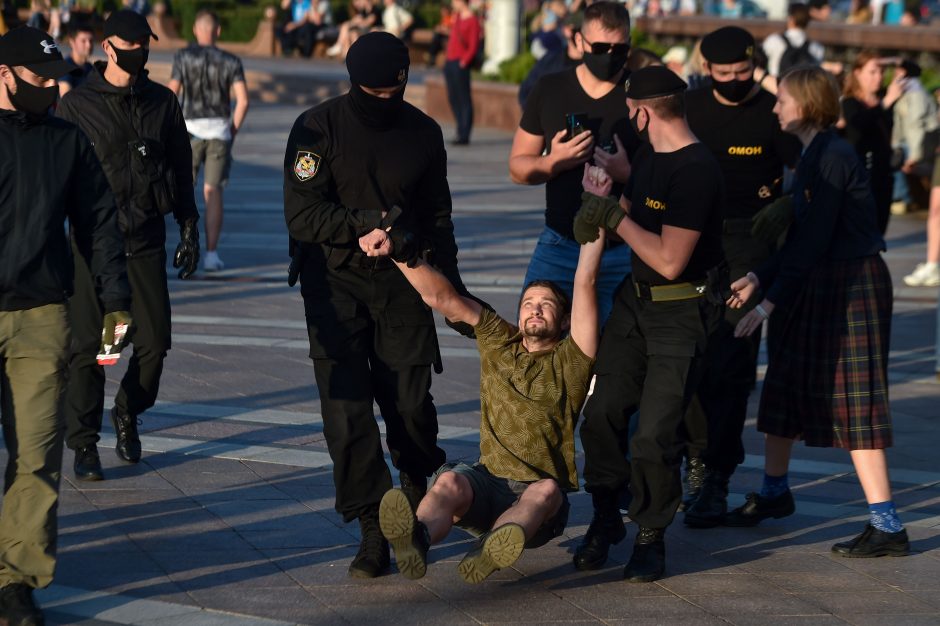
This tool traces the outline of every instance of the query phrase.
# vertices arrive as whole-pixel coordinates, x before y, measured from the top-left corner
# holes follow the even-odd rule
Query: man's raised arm
[[[596,282],[606,237],[603,232],[597,239],[581,246],[579,259],[575,275],[571,315],[571,338],[582,352],[588,357],[593,359],[596,355],[599,341],[599,332],[598,309],[596,293]]]
[[[414,266],[410,267],[405,263],[395,261],[396,265],[410,283],[421,296],[424,302],[433,309],[441,313],[449,320],[466,323],[475,327],[479,322],[482,309],[481,305],[472,299],[460,296],[447,278],[422,259],[418,259]]]

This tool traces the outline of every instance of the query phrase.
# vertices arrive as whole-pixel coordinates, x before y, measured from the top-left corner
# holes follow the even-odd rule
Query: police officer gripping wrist
[[[378,526],[378,504],[392,484],[372,406],[378,403],[387,431],[387,444],[403,488],[416,506],[425,489],[426,478],[446,460],[437,443],[437,414],[429,393],[432,366],[439,361],[433,318],[420,296],[395,267],[388,253],[407,262],[416,254],[427,255],[458,290],[463,289],[457,267],[444,144],[440,126],[403,99],[409,71],[408,49],[399,39],[383,31],[364,35],[349,50],[346,60],[352,86],[348,93],[312,108],[297,119],[289,136],[284,163],[285,218],[292,241],[294,269],[299,275],[327,443],[334,466],[336,509],[347,522],[358,518],[363,539],[348,572],[355,577],[375,577],[389,567],[389,548]]]
[[[193,274],[199,259],[198,214],[194,200],[189,137],[176,96],[168,89],[150,80],[145,66],[148,59],[150,38],[156,39],[145,18],[129,10],[114,11],[105,23],[102,48],[108,60],[99,62],[83,84],[68,93],[58,108],[58,116],[77,124],[91,140],[115,196],[132,294],[131,312],[135,322],[127,337],[135,347],[110,414],[117,438],[116,452],[123,461],[137,464],[142,453],[137,429],[138,416],[155,404],[165,355],[170,348],[170,309],[166,268],[166,215],[172,214],[180,229],[180,242],[172,261],[182,279]],[[72,300],[73,345],[66,402],[67,446],[75,451],[74,471],[79,480],[101,480],[103,475],[96,445],[104,408],[104,370],[95,362],[104,311],[102,297],[84,263],[78,258],[75,269],[76,293]]]

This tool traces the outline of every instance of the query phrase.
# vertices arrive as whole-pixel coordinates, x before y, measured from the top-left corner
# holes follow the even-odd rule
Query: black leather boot
[[[688,510],[694,503],[697,499],[702,487],[706,473],[706,468],[703,460],[699,457],[688,457],[686,460],[685,471],[683,478],[683,495],[680,504],[679,510]]]
[[[594,505],[594,515],[583,541],[577,548],[573,559],[574,565],[580,571],[596,570],[604,565],[608,557],[610,546],[617,544],[625,538],[626,530],[619,509],[616,495],[600,494],[591,494]]]
[[[701,490],[697,499],[685,512],[684,523],[688,526],[695,528],[712,528],[722,523],[727,512],[727,506],[728,486],[730,475],[718,470],[707,470]]]
[[[104,479],[99,453],[95,444],[92,444],[75,450],[75,455],[73,467],[75,476],[78,480],[89,481],[99,481]]]
[[[406,496],[411,505],[413,511],[417,511],[418,506],[426,493],[427,487],[427,478],[423,476],[417,476],[403,471],[399,473],[400,489]]]
[[[129,463],[138,463],[141,457],[141,444],[137,428],[138,422],[137,417],[123,414],[114,406],[111,411],[111,418],[117,440],[115,448],[117,454],[120,458]]]
[[[45,622],[43,613],[33,598],[33,589],[24,583],[12,583],[0,588],[0,618],[5,619],[4,623],[10,626],[43,626]]]
[[[359,549],[348,569],[349,576],[357,578],[373,578],[385,572],[390,566],[389,544],[381,533],[379,518],[379,507],[376,506],[359,517],[359,521],[361,533],[361,539]]]
[[[665,554],[664,539],[665,529],[656,529],[640,527],[635,543],[632,555],[624,570],[624,579],[631,583],[652,582],[662,577],[665,570]]]

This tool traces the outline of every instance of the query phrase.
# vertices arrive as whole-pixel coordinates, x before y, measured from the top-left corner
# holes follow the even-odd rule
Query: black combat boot
[[[706,473],[706,468],[703,460],[699,457],[688,457],[686,460],[685,471],[683,477],[683,494],[679,509],[683,511],[688,510],[696,501],[703,485],[704,480]]]
[[[708,469],[701,490],[697,499],[685,512],[684,523],[688,526],[695,528],[711,528],[723,523],[727,510],[728,486],[730,475],[722,471]]]
[[[141,444],[137,428],[138,422],[137,417],[123,414],[114,406],[111,411],[111,418],[117,440],[115,449],[118,456],[125,461],[129,463],[138,463],[141,457]]]
[[[419,579],[425,575],[427,566],[427,555],[430,545],[430,539],[427,527],[416,519],[414,510],[403,489],[391,489],[384,495],[379,508],[380,525],[382,533],[390,544],[400,573],[408,579]]]
[[[374,578],[385,572],[390,566],[389,544],[382,534],[379,521],[379,507],[376,506],[360,516],[359,519],[361,538],[359,549],[348,569],[349,576],[357,578]]]
[[[103,472],[98,451],[95,443],[90,445],[76,449],[73,467],[74,473],[77,479],[85,481],[99,481],[104,479]]]
[[[419,504],[426,493],[427,487],[427,478],[423,476],[418,476],[402,471],[399,475],[400,486],[401,490],[406,496],[411,505],[412,510],[416,512]]]
[[[632,555],[624,570],[624,578],[629,582],[652,582],[662,577],[665,570],[665,554],[664,539],[665,529],[656,529],[640,527],[635,543]]]
[[[577,547],[573,561],[576,568],[581,571],[595,570],[601,568],[607,560],[610,546],[617,544],[624,539],[626,532],[622,517],[619,511],[617,495],[601,494],[594,493],[592,497],[594,508],[594,515],[586,534],[581,544]]]
[[[0,588],[0,618],[5,619],[4,623],[10,626],[43,626],[45,622],[43,613],[34,600],[32,587],[22,583],[12,583]]]

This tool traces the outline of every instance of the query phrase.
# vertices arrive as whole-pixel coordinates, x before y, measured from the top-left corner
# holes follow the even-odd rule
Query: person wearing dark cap
[[[124,236],[128,273],[133,295],[131,308],[136,324],[128,334],[134,349],[110,413],[116,436],[116,453],[124,462],[137,463],[142,455],[137,427],[140,415],[155,404],[164,360],[170,347],[170,310],[166,266],[166,215],[172,213],[180,228],[181,241],[175,253],[174,267],[181,267],[180,278],[187,278],[197,267],[199,250],[197,221],[199,216],[194,200],[190,141],[178,100],[170,90],[150,80],[145,67],[153,34],[145,18],[130,10],[114,11],[105,23],[101,46],[108,59],[97,63],[83,84],[66,94],[59,105],[57,115],[78,125],[92,141],[117,202],[119,223]],[[104,478],[97,448],[105,398],[105,373],[96,360],[98,332],[104,308],[88,267],[78,259],[75,268],[76,293],[71,302],[73,336],[66,403],[66,445],[75,452],[73,470],[79,480],[100,480]]]
[[[402,41],[386,31],[366,34],[352,44],[345,60],[352,85],[348,93],[307,110],[293,123],[284,158],[284,211],[293,251],[292,268],[298,269],[328,449],[334,464],[335,506],[346,522],[358,519],[361,531],[360,549],[348,569],[352,577],[376,577],[389,567],[389,546],[379,530],[379,501],[392,484],[373,410],[373,400],[379,406],[386,429],[386,441],[403,490],[415,506],[425,492],[427,477],[445,462],[445,454],[437,445],[437,415],[430,393],[432,364],[440,372],[439,354],[432,313],[391,260],[413,262],[420,255],[430,258],[461,294],[466,292],[458,273],[443,136],[438,124],[403,99],[409,73],[409,51]],[[369,251],[391,252],[392,256],[367,257]]]
[[[130,324],[130,295],[113,197],[89,140],[73,125],[48,115],[58,93],[57,78],[77,67],[63,59],[52,37],[39,30],[23,26],[0,37],[0,386],[3,398],[0,408],[8,456],[0,525],[0,620],[11,625],[42,625],[44,617],[31,592],[52,583],[56,561],[56,514],[62,457],[61,400],[66,384],[70,330],[68,299],[72,292],[72,260],[64,224],[67,218],[81,263],[86,264],[98,283],[105,313],[96,330],[96,338],[113,344],[116,324]]]
[[[753,219],[760,211],[780,198],[784,170],[795,166],[801,150],[799,142],[794,136],[783,132],[773,111],[775,97],[754,82],[755,38],[747,31],[735,25],[714,30],[703,38],[701,50],[711,82],[709,87],[691,91],[687,95],[687,119],[692,132],[712,153],[718,162],[725,182],[726,198],[723,215],[722,243],[731,276],[739,276],[765,261],[773,251],[773,243],[751,235]],[[696,402],[692,404],[686,419],[686,430],[689,440],[683,501],[686,524],[695,527],[711,527],[719,524],[725,513],[729,478],[744,459],[744,447],[741,438],[747,411],[748,397],[755,384],[760,332],[746,338],[735,338],[732,330],[749,309],[727,309],[717,332],[709,341],[706,372]]]
[[[585,455],[584,478],[595,508],[587,534],[573,557],[577,570],[599,569],[606,561],[610,546],[623,540],[626,532],[618,507],[618,493],[628,483],[633,496],[628,515],[639,525],[631,558],[623,572],[629,582],[648,582],[661,578],[665,569],[664,533],[674,516],[681,497],[680,475],[681,447],[676,433],[703,372],[706,341],[721,317],[720,269],[724,262],[721,247],[721,217],[724,194],[720,168],[708,148],[696,140],[685,119],[685,82],[664,66],[651,66],[632,73],[626,95],[632,123],[646,144],[636,153],[630,178],[619,201],[610,195],[611,183],[597,184],[585,172],[583,203],[574,220],[574,235],[581,244],[598,236],[598,226],[623,239],[632,248],[632,270],[615,295],[613,310],[604,329],[596,361],[594,393],[586,403],[580,435]],[[630,436],[630,417],[638,411],[636,431]]]

